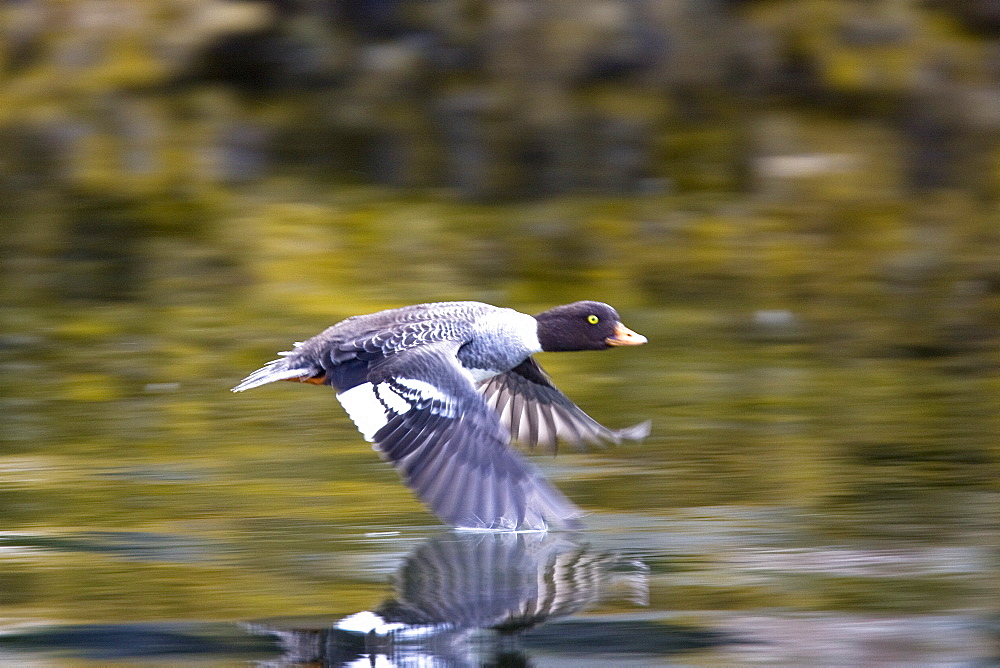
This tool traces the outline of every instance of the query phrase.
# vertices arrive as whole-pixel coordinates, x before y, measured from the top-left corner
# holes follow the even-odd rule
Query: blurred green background
[[[1000,9],[990,1],[658,0],[144,0],[7,0],[0,13],[0,621],[246,619],[268,614],[347,614],[370,604],[383,580],[365,571],[380,550],[396,558],[403,548],[356,542],[365,531],[437,524],[361,440],[328,392],[289,385],[233,396],[227,388],[282,350],[349,315],[421,301],[475,299],[532,312],[579,298],[609,301],[650,343],[642,349],[541,358],[562,389],[599,420],[616,428],[652,417],[655,431],[646,444],[538,461],[570,496],[608,525],[721,537],[721,543],[676,549],[655,568],[651,603],[656,610],[730,610],[777,606],[802,611],[921,614],[972,608],[995,620],[1000,351]],[[788,531],[754,549],[842,545],[900,549],[963,546],[946,569],[875,580],[825,573],[808,581],[734,582],[715,568],[756,568],[726,555],[741,548],[743,522]]]

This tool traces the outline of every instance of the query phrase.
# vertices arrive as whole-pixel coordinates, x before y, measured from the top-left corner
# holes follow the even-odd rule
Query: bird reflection
[[[435,536],[415,548],[393,577],[394,595],[372,612],[361,612],[344,618],[329,629],[291,629],[256,625],[254,631],[278,636],[285,654],[276,665],[307,662],[328,666],[378,664],[384,662],[394,665],[472,665],[511,652],[510,636],[553,619],[575,614],[610,596],[622,596],[641,606],[648,602],[648,569],[642,562],[595,550],[565,534],[529,533],[473,533],[451,532]]]

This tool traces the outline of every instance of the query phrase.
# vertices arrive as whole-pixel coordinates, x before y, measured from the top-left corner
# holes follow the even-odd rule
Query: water
[[[305,207],[255,223],[263,231],[253,243],[220,231],[214,241],[152,238],[138,260],[145,273],[135,298],[52,299],[52,287],[86,269],[45,261],[6,279],[1,350],[3,415],[0,451],[0,662],[60,666],[116,662],[217,665],[391,662],[404,665],[547,665],[990,663],[997,660],[997,383],[993,348],[983,346],[936,351],[906,309],[884,309],[900,300],[851,283],[852,265],[817,282],[809,262],[789,275],[762,276],[696,253],[687,265],[668,248],[675,240],[623,238],[616,223],[590,225],[576,238],[530,220],[521,227],[458,230],[470,211],[439,226],[440,210],[418,202],[400,214],[370,203],[326,226]],[[327,389],[281,382],[236,396],[227,390],[277,352],[348,315],[412,301],[476,298],[533,311],[573,298],[612,301],[629,326],[650,338],[648,346],[602,353],[542,354],[539,359],[562,390],[603,423],[618,428],[652,418],[654,432],[644,443],[532,458],[573,501],[589,512],[585,531],[569,534],[505,536],[455,533],[439,526],[362,440]],[[392,215],[413,224],[409,245],[391,239]],[[211,259],[234,243],[250,249],[231,265]],[[592,221],[610,214],[597,205]],[[386,266],[408,271],[377,275]]]

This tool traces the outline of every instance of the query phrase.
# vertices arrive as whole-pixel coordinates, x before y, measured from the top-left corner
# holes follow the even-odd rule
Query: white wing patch
[[[374,385],[374,391],[378,398],[386,409],[393,414],[400,415],[406,413],[413,407],[413,403],[410,398],[399,392],[399,390],[388,383],[383,382]]]
[[[424,381],[413,379],[400,378],[374,384],[370,382],[364,383],[336,395],[339,401],[365,439],[370,442],[374,441],[375,434],[387,424],[392,416],[405,414],[416,407],[425,408],[433,413],[449,418],[458,417],[457,407],[453,399],[433,385]]]
[[[454,400],[432,384],[417,379],[397,378],[396,384],[414,392],[405,396],[410,399],[416,399],[421,403],[432,402],[431,411],[444,417],[453,418],[458,416]],[[397,388],[392,388],[394,392]]]
[[[380,398],[380,394],[372,383],[364,383],[336,395],[338,400],[363,436],[367,441],[372,442],[376,433],[388,423],[389,415],[386,406]],[[398,403],[402,405],[402,410],[397,412],[404,413],[410,409],[410,405],[392,392],[385,393],[392,395]],[[386,384],[382,383],[377,387],[382,388]]]

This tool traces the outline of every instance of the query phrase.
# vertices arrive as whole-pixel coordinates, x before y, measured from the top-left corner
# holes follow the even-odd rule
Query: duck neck
[[[557,352],[574,350],[573,346],[568,346],[566,339],[562,334],[565,329],[565,317],[557,311],[549,310],[536,315],[538,340],[542,351],[551,352]]]

